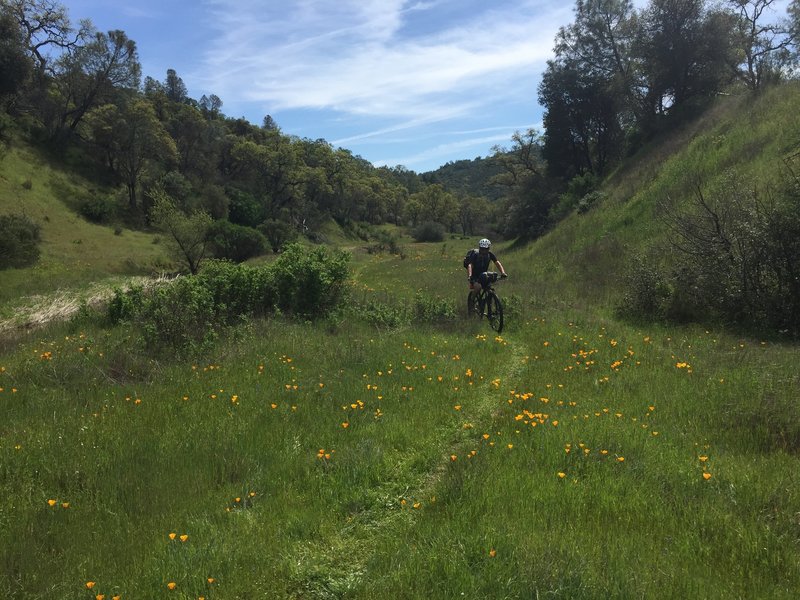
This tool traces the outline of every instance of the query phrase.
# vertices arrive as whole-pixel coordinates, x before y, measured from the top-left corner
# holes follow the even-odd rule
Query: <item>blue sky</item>
[[[122,29],[137,43],[144,74],[163,81],[169,68],[175,69],[194,99],[213,93],[223,99],[222,113],[260,125],[268,113],[285,133],[311,139],[322,138],[378,165],[402,165],[418,172],[433,170],[450,161],[490,155],[493,145],[509,146],[513,131],[541,127],[542,111],[537,102],[537,88],[558,28],[573,21],[573,0],[375,0],[145,0],[112,3],[106,0],[62,0],[73,22],[89,17],[99,30]]]

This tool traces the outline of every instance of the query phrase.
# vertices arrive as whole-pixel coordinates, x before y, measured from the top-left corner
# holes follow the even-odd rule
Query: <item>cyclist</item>
[[[481,277],[489,268],[490,262],[494,262],[502,277],[508,277],[502,265],[495,255],[490,251],[491,245],[490,240],[484,238],[479,241],[478,248],[478,252],[473,253],[467,265],[468,279],[470,293],[470,297],[474,297],[480,290],[485,281],[481,281]]]

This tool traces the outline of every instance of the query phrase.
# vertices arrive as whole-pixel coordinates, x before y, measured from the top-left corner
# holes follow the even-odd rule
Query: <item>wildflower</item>
[[[342,428],[348,428],[350,424],[348,423],[350,422],[342,422],[341,425]]]
[[[86,581],[85,587],[90,590],[94,588],[96,584],[96,582],[92,581],[88,581],[87,583]]]
[[[421,502],[417,502],[413,504],[413,508],[415,509],[419,509],[421,506]]]
[[[208,577],[207,580],[207,581],[209,584],[213,584],[215,581],[216,580],[212,577]]]
[[[187,541],[189,536],[186,534],[184,534],[179,537],[179,538],[181,542],[185,542]]]
[[[168,590],[172,590],[176,589],[177,585],[175,582],[169,582],[167,585]]]
[[[68,502],[62,502],[62,505],[61,505],[63,509],[68,509],[70,505],[70,503]]]
[[[699,462],[705,462],[708,460],[708,456],[704,455],[700,456],[697,458],[701,461]]]
[[[708,480],[711,479],[712,475],[711,473],[705,472],[703,474],[703,478],[704,480]]]
[[[450,458],[451,462],[455,462],[457,459],[457,455],[453,454],[454,455],[450,455]]]
[[[621,456],[619,456],[618,458],[617,456],[617,461],[620,462],[620,463],[625,461],[625,458]]]
[[[57,500],[53,499],[49,499],[47,502],[50,507],[54,507],[57,502]]]
[[[491,550],[490,548],[489,555],[492,559],[493,558],[496,556],[496,551],[493,547]]]
[[[558,477],[562,479],[566,477],[566,474],[563,472],[558,472]]]

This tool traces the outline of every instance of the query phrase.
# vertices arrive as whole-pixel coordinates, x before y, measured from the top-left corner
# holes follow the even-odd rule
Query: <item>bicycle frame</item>
[[[500,274],[495,272],[486,272],[480,290],[473,295],[468,296],[468,309],[471,314],[476,314],[481,317],[486,316],[490,324],[491,328],[499,334],[502,330],[503,326],[503,310],[501,301],[497,296],[493,284],[498,281]]]

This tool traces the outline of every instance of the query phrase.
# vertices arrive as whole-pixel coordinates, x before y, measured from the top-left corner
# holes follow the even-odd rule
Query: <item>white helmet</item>
[[[479,241],[479,247],[488,249],[491,247],[491,243],[489,239],[485,238],[484,238]]]

